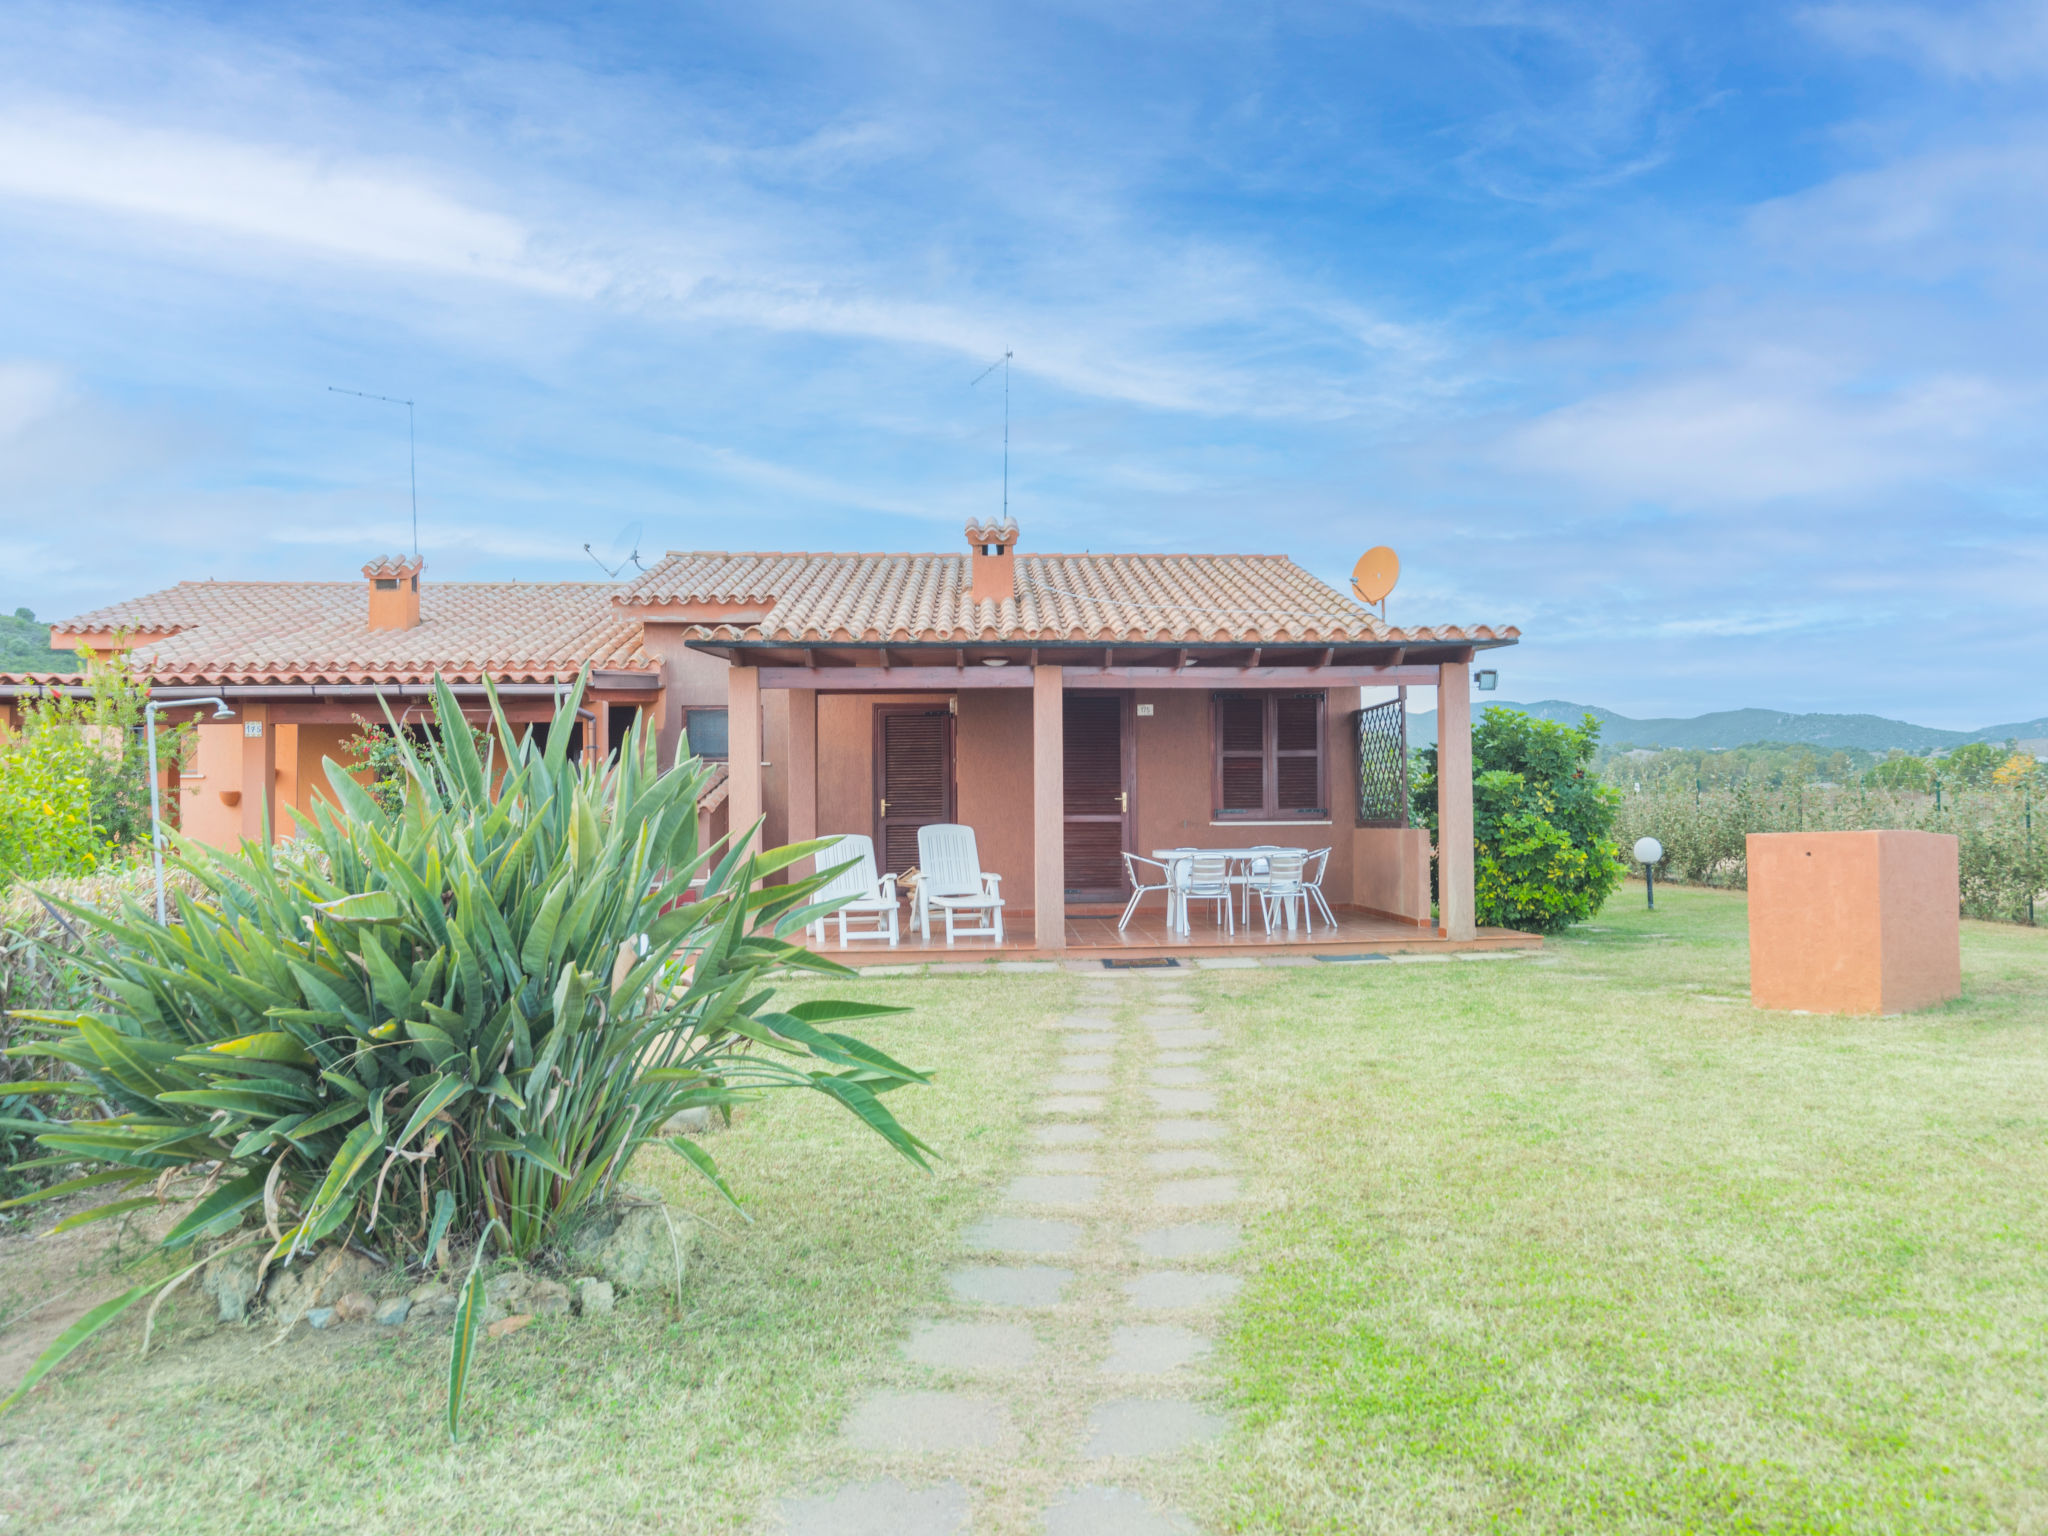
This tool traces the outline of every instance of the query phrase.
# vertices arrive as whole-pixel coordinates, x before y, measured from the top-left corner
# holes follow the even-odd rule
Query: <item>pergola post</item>
[[[735,842],[761,817],[764,803],[761,762],[763,751],[758,672],[751,667],[734,665],[727,669],[728,712],[728,825]],[[760,836],[757,830],[750,841],[754,851],[760,851]]]
[[[1476,937],[1470,690],[1469,664],[1463,660],[1438,667],[1438,775],[1438,896],[1440,933],[1455,941]]]
[[[1040,665],[1032,669],[1033,705],[1032,742],[1033,787],[1034,909],[1036,948],[1055,952],[1065,948],[1063,677],[1062,667]]]
[[[267,703],[248,702],[237,708],[243,730],[241,748],[240,836],[250,842],[274,841],[277,835],[276,793],[277,769],[275,726],[270,717],[272,710]],[[255,735],[248,733],[251,725],[255,726]]]
[[[788,838],[793,844],[817,837],[817,695],[813,689],[788,690],[788,758],[786,776],[788,791]],[[792,877],[801,878],[815,872],[815,861],[807,859],[791,870]]]

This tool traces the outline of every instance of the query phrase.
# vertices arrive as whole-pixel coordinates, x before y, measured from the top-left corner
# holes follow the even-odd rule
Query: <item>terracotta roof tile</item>
[[[137,645],[133,654],[161,682],[342,684],[427,681],[437,672],[457,682],[488,675],[499,682],[572,681],[583,662],[607,669],[652,669],[657,663],[640,649],[640,624],[609,601],[618,588],[610,583],[421,583],[419,626],[401,630],[368,628],[368,590],[363,582],[231,582],[193,581],[52,625],[58,631],[101,635],[124,629],[165,635]]]
[[[1402,643],[1514,639],[1520,633],[1510,626],[1392,626],[1280,555],[1015,554],[1017,596],[999,603],[969,601],[969,555],[674,552],[614,597],[615,604],[657,619],[662,609],[714,603],[770,607],[764,621],[693,624],[696,638],[811,643],[950,641],[1161,643]]]

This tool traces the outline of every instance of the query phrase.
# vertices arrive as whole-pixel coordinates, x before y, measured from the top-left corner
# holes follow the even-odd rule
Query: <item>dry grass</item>
[[[1650,915],[1623,895],[1600,921],[1529,962],[1373,969],[1370,987],[1338,969],[1214,976],[1205,987],[1232,1000],[1245,1154],[1261,1204],[1248,1257],[1260,1270],[1233,1318],[1226,1359],[1243,1427],[1197,1497],[1217,1528],[1302,1531],[1717,1531],[2040,1530],[2048,1520],[2048,979],[2048,934],[1967,924],[1964,1000],[1921,1016],[1866,1020],[1759,1013],[1747,1005],[1743,899],[1705,891],[1670,891]]]

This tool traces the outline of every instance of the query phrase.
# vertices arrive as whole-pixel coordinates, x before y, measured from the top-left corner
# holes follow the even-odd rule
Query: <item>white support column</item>
[[[1055,951],[1065,948],[1064,839],[1063,672],[1059,666],[1038,666],[1033,669],[1033,725],[1032,730],[1034,885],[1033,906],[1037,949]]]
[[[1470,690],[1469,662],[1461,661],[1441,665],[1438,676],[1438,886],[1439,930],[1447,939],[1462,940],[1476,937]]]

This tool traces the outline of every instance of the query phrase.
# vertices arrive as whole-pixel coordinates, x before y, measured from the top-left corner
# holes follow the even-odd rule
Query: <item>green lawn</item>
[[[1645,915],[1635,886],[1592,928],[1519,961],[1199,972],[1191,991],[1229,1039],[1219,1064],[1245,1181],[1246,1288],[1224,1320],[1214,1387],[1239,1424],[1220,1449],[1162,1473],[1163,1487],[1215,1531],[2048,1530],[2048,935],[1972,924],[1965,932],[1965,1000],[1927,1015],[1869,1021],[1756,1013],[1746,1004],[1742,898],[1672,889]],[[266,1351],[267,1334],[197,1329],[191,1306],[146,1363],[123,1329],[0,1423],[0,1531],[718,1531],[747,1529],[765,1496],[838,1468],[829,1437],[853,1398],[886,1373],[909,1318],[940,1301],[958,1227],[985,1209],[1018,1160],[1028,1092],[1051,1068],[1055,1042],[1037,1023],[1075,1003],[1071,977],[865,980],[856,994],[915,1005],[861,1033],[942,1078],[895,1103],[948,1159],[926,1179],[822,1101],[762,1104],[711,1143],[756,1221],[726,1215],[664,1152],[634,1170],[703,1214],[707,1229],[682,1311],[642,1296],[605,1321],[541,1324],[481,1351],[464,1445],[441,1436],[444,1336],[313,1335]]]
[[[2042,1530],[2048,1509],[2048,934],[1968,924],[1963,1001],[1923,1015],[1872,1020],[1759,1013],[1746,1003],[1746,908],[1738,895],[1669,889],[1646,914],[1639,885],[1540,960],[1497,964],[1219,974],[1207,985],[1232,997],[1244,1154],[1256,1181],[1255,1276],[1230,1322],[1227,1377],[1243,1426],[1197,1495],[1217,1528],[1298,1531],[1842,1531]]]

